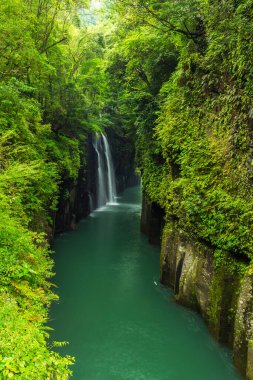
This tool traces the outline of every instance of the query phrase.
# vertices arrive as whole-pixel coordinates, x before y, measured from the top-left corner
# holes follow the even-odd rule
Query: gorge
[[[73,370],[73,379],[80,380],[88,379],[97,380],[163,380],[167,379],[222,380],[238,380],[242,379],[232,366],[231,355],[229,351],[215,343],[208,333],[205,325],[196,314],[181,307],[174,302],[172,293],[159,285],[159,247],[148,244],[146,237],[141,235],[139,230],[141,207],[141,193],[139,187],[130,187],[122,194],[117,205],[109,204],[82,221],[76,231],[62,234],[57,236],[54,243],[57,292],[61,301],[54,305],[50,317],[50,327],[54,328],[51,339],[70,342],[67,346],[58,350],[62,355],[67,354],[75,356],[76,360]]]
[[[108,0],[97,2],[82,0],[5,0],[0,3],[0,305],[0,380],[68,380],[74,367],[74,376],[88,380],[108,378],[163,380],[172,377],[182,380],[188,379],[187,368],[193,378],[253,378],[253,110],[252,105],[253,9],[251,0],[180,0],[176,1]],[[236,370],[231,366],[230,353],[213,341],[195,311],[200,315],[214,339],[231,350]],[[142,208],[140,217],[140,190],[137,186],[141,180]],[[54,339],[71,341],[68,346]],[[75,359],[69,355],[76,355],[77,365],[72,367]],[[56,331],[50,331],[51,322]]]

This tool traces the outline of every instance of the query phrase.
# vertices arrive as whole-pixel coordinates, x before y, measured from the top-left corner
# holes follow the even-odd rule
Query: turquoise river
[[[82,221],[76,231],[57,236],[54,245],[56,263],[55,268],[56,276],[54,280],[61,300],[52,306],[50,326],[54,328],[53,340],[68,341],[69,345],[59,349],[61,353],[75,356],[76,362],[73,368],[73,380],[241,380],[240,376],[233,367],[230,352],[213,341],[199,316],[175,303],[171,292],[159,285],[159,248],[148,244],[147,238],[140,233],[140,188],[129,188],[118,200],[119,204],[104,207]]]

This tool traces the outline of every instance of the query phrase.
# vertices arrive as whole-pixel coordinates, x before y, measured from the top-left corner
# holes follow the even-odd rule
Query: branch
[[[151,86],[146,74],[141,66],[139,66],[136,70],[139,76],[145,83],[148,86],[149,90]]]
[[[146,5],[144,4],[140,5],[152,16],[157,20],[163,25],[171,31],[185,35],[185,36],[194,40],[197,37],[199,37],[203,35],[203,33],[192,32],[187,28],[185,24],[184,25],[186,28],[186,30],[179,28],[175,27],[171,22],[165,19],[160,17]]]
[[[58,44],[59,44],[64,41],[67,40],[67,37],[63,37],[61,40],[57,41],[45,48],[39,53],[42,54],[49,50],[51,48],[57,45]]]

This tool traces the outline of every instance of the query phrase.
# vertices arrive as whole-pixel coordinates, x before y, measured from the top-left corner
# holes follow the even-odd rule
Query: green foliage
[[[49,251],[43,234],[29,231],[25,225],[25,221],[22,214],[15,217],[17,201],[12,202],[12,198],[2,195],[0,201],[0,240],[1,244],[0,249],[0,305],[1,309],[0,324],[1,337],[0,342],[0,379],[7,379],[12,377],[22,379],[47,379],[51,378],[60,379],[67,379],[70,373],[68,366],[73,362],[70,357],[62,358],[57,354],[50,350],[47,344],[48,333],[44,325],[47,320],[47,307],[57,297],[50,291],[51,286],[48,280],[52,275],[52,267],[53,263],[49,255]],[[19,200],[19,209],[22,204]]]
[[[85,26],[80,11],[84,5],[82,1],[36,0],[8,0],[0,3],[0,216],[0,272],[1,276],[0,291],[0,378],[39,379],[68,379],[72,358],[62,358],[47,345],[48,333],[44,325],[47,319],[47,307],[54,298],[49,280],[52,275],[52,264],[43,231],[50,230],[51,216],[56,209],[60,182],[68,179],[75,180],[81,163],[80,155],[84,149],[87,132],[113,127],[115,135],[116,155],[127,157],[135,145],[136,163],[142,176],[144,192],[166,211],[166,221],[173,220],[185,233],[214,247],[216,267],[222,267],[229,256],[252,259],[253,213],[252,182],[253,177],[252,132],[252,74],[253,44],[251,39],[252,23],[252,2],[192,0],[172,2],[116,0],[108,0],[105,13],[107,18],[101,25]],[[244,267],[239,265],[232,270],[243,273]]]
[[[243,255],[251,258],[253,245],[252,232],[251,211],[253,206],[251,192],[251,169],[248,164],[251,160],[251,153],[250,142],[251,138],[248,114],[250,108],[249,95],[246,91],[241,89],[236,83],[239,73],[235,76],[229,71],[233,64],[231,60],[231,50],[235,49],[231,42],[235,39],[236,28],[223,38],[224,24],[236,25],[236,19],[233,12],[227,13],[226,8],[224,12],[226,19],[221,19],[219,25],[215,24],[215,31],[210,25],[210,19],[206,21],[209,35],[216,39],[211,38],[205,55],[197,53],[189,49],[183,51],[176,73],[166,85],[167,98],[162,106],[156,129],[156,135],[162,146],[164,159],[171,161],[169,165],[178,167],[178,177],[171,180],[168,191],[170,192],[169,213],[178,217],[180,226],[191,234],[205,240],[213,246],[237,255]],[[217,17],[221,17],[220,12]]]
[[[0,3],[0,49],[1,53],[0,72],[0,276],[0,379],[16,378],[22,380],[68,379],[71,374],[69,367],[73,362],[73,358],[59,356],[48,343],[49,334],[46,325],[48,317],[48,306],[57,298],[52,291],[50,280],[52,276],[52,262],[45,232],[52,231],[52,215],[56,211],[60,182],[66,180],[76,181],[88,131],[92,130],[101,128],[100,112],[105,84],[103,70],[100,70],[103,51],[103,43],[97,31],[93,32],[80,21],[78,11],[84,6],[83,1],[35,0],[8,0]]]
[[[74,361],[69,357],[61,358],[57,353],[48,350],[46,342],[48,334],[43,324],[43,319],[31,302],[27,305],[30,308],[24,312],[18,305],[16,299],[3,292],[0,298],[1,315],[0,324],[2,330],[0,348],[1,353],[0,358],[0,379],[4,380],[11,378],[23,380],[30,379],[68,379],[71,372],[67,367]],[[40,297],[44,297],[41,291]]]
[[[116,29],[110,38],[111,43],[108,56],[110,78],[113,88],[117,87],[115,107],[118,111],[117,119],[124,125],[136,129],[137,161],[142,177],[144,190],[152,201],[156,202],[166,210],[167,217],[177,221],[178,227],[184,230],[189,236],[200,239],[221,252],[227,252],[231,255],[251,259],[253,247],[252,212],[253,208],[252,185],[253,172],[252,167],[252,69],[250,65],[253,49],[250,37],[253,26],[251,17],[252,9],[251,2],[236,3],[232,0],[221,4],[217,1],[198,1],[158,2],[154,0],[148,3],[139,0],[134,2],[124,1],[110,1],[110,11],[116,24]]]

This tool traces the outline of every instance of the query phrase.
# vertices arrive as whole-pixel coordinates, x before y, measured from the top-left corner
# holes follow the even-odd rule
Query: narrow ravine
[[[76,363],[73,368],[75,380],[237,380],[241,379],[233,367],[230,353],[213,341],[198,315],[174,303],[172,294],[159,285],[159,248],[149,245],[146,238],[139,232],[140,214],[140,189],[137,187],[126,190],[118,204],[104,207],[81,222],[77,231],[63,234],[56,238],[54,245],[56,263],[55,268],[56,275],[55,280],[60,298],[60,302],[54,305],[51,311],[51,325],[54,329],[52,340],[69,341],[69,345],[59,350],[63,354],[69,354],[76,357]]]

